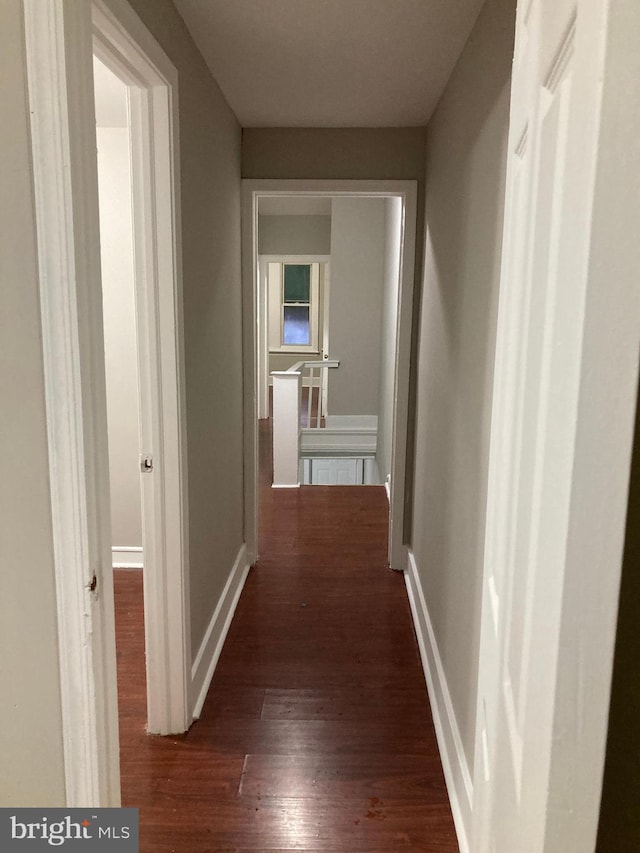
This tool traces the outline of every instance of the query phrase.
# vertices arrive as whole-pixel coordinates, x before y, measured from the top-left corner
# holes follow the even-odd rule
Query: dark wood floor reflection
[[[369,851],[441,853],[458,850],[402,576],[386,567],[387,506],[383,487],[303,487],[298,490],[271,490],[269,422],[261,422],[260,561],[250,572],[200,719],[184,737],[147,737],[144,731],[144,658],[140,572],[117,571],[116,586],[123,805],[140,807],[142,853],[203,853],[211,851]]]

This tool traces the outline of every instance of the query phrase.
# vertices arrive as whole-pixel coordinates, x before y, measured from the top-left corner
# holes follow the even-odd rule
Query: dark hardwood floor
[[[261,424],[260,559],[249,574],[201,716],[185,736],[160,738],[145,735],[144,653],[141,572],[116,572],[116,598],[123,805],[140,807],[142,853],[203,853],[211,851],[369,851],[441,853],[458,850],[403,579],[386,567],[387,505],[383,487],[303,487],[298,490],[271,490],[269,422]]]

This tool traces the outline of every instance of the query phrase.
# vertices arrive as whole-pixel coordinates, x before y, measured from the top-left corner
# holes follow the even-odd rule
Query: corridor
[[[443,853],[458,850],[403,578],[386,567],[387,506],[383,487],[304,487],[298,490],[270,489],[270,421],[260,422],[260,560],[249,574],[201,716],[185,736],[162,738],[145,736],[141,582],[138,571],[116,572],[116,585],[123,805],[140,807],[141,853],[203,853],[211,851],[369,851]]]

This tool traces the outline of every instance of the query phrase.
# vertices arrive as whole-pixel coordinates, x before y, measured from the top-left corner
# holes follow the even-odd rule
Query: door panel
[[[527,853],[545,849],[558,651],[567,542],[571,517],[571,489],[580,381],[582,333],[591,232],[589,213],[592,208],[604,53],[602,43],[609,0],[523,0],[518,9],[513,77],[501,286],[496,359],[482,617],[474,803],[474,852]]]

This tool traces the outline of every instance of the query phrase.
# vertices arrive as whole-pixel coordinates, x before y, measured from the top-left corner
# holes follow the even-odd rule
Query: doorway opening
[[[178,162],[175,138],[177,75],[167,57],[142,28],[136,41],[113,15],[97,3],[93,10],[94,92],[96,104],[103,318],[110,481],[112,566],[142,570],[144,595],[147,732],[157,734],[184,732],[192,722],[190,637],[189,633],[186,474],[184,431],[185,415],[182,344],[178,210],[176,195]]]
[[[109,458],[112,555],[113,568],[142,569],[144,564],[140,470],[140,417],[138,353],[132,210],[131,158],[127,86],[94,56],[94,86],[96,114],[103,317]]]
[[[389,502],[389,564],[403,570],[407,556],[402,539],[403,521],[410,335],[414,271],[416,188],[414,182],[342,181],[244,181],[245,304],[253,309],[245,312],[245,377],[248,393],[245,401],[246,513],[246,541],[254,559],[258,555],[257,421],[273,412],[273,487],[297,487],[302,484],[385,485]]]

